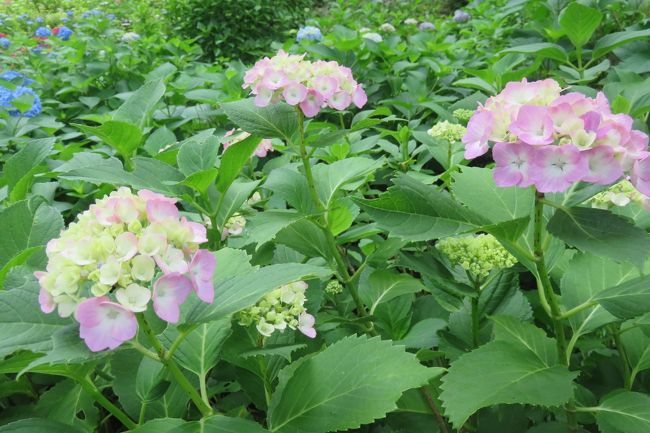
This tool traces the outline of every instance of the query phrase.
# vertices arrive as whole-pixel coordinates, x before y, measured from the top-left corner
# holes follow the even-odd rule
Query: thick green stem
[[[561,317],[560,309],[546,266],[543,245],[543,236],[544,218],[543,214],[544,202],[543,203],[544,195],[536,191],[535,209],[534,216],[534,238],[533,242],[538,285],[540,289],[540,301],[547,304],[548,308],[547,312],[553,325],[556,339],[559,362],[568,366],[570,359],[570,355],[566,353],[567,347],[564,325],[559,317]],[[565,406],[568,428],[568,433],[577,433],[578,427],[575,411],[575,405],[572,398]]]
[[[144,331],[153,347],[156,351],[161,361],[164,365],[171,373],[175,379],[188,395],[204,417],[212,415],[212,409],[202,398],[180,369],[174,360],[167,352],[156,336],[154,332],[145,319],[143,315],[139,314],[137,316],[139,325]]]
[[[137,427],[137,423],[130,418],[127,414],[105,397],[88,376],[79,379],[79,383],[84,391],[88,394],[103,407],[122,423],[126,427],[131,430]]]
[[[296,109],[298,118],[299,138],[299,149],[305,175],[311,197],[319,213],[321,213],[324,221],[320,225],[326,238],[330,251],[334,259],[340,279],[344,282],[350,293],[355,303],[359,316],[364,317],[369,316],[361,299],[356,286],[352,280],[346,264],[339,250],[334,236],[332,232],[327,213],[328,210],[325,204],[321,201],[317,191],[306,147],[304,129],[304,115],[298,106]],[[371,325],[370,332],[373,329]]]
[[[480,330],[479,321],[479,300],[478,296],[471,299],[471,307],[472,329],[472,339],[473,347],[476,348],[479,346],[479,328]]]
[[[628,356],[620,338],[620,328],[614,325],[610,328],[613,335],[615,345],[621,359],[623,366],[624,381],[624,385],[627,390],[631,390],[634,378],[630,369],[630,365]]]

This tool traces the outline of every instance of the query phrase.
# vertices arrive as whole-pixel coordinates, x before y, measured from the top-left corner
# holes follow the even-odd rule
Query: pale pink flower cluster
[[[73,315],[80,324],[80,334],[91,351],[113,349],[136,335],[138,326],[135,314],[146,310],[150,301],[157,316],[170,323],[177,323],[180,318],[180,307],[193,290],[203,302],[212,303],[214,298],[213,278],[216,262],[214,255],[207,250],[199,249],[200,244],[207,241],[205,227],[180,216],[174,199],[146,190],[141,190],[135,195],[127,188],[121,188],[92,205],[57,238],[48,242],[46,249],[48,260],[46,272],[35,272],[40,285],[39,302],[43,312],[50,313],[57,309],[61,318]]]
[[[318,114],[322,108],[328,107],[338,110],[344,110],[352,103],[359,108],[363,107],[367,101],[367,96],[361,85],[354,80],[351,70],[333,61],[321,61],[311,62],[304,59],[304,55],[291,55],[281,50],[275,57],[261,59],[245,74],[243,88],[250,88],[252,93],[255,97],[255,105],[262,107],[284,100],[287,104],[300,107],[305,116],[312,117]]]
[[[243,131],[239,131],[233,128],[225,133],[224,138],[233,136],[234,137],[230,140],[223,142],[224,151],[228,148],[234,144],[238,143],[251,136],[251,134],[247,132]],[[262,139],[254,152],[254,155],[260,158],[266,157],[269,151],[274,151],[271,139]],[[238,135],[234,135],[237,131]]]
[[[499,95],[489,98],[475,113],[469,121],[467,131],[462,140],[465,145],[465,159],[473,159],[488,152],[490,142],[494,143],[492,153],[496,166],[493,176],[497,185],[527,187],[533,185],[541,192],[562,192],[578,181],[607,185],[614,183],[626,174],[630,175],[632,182],[640,192],[650,196],[650,163],[647,134],[633,129],[633,120],[629,115],[612,113],[607,98],[600,92],[595,99],[576,92],[562,94],[559,84],[551,79],[529,82],[525,79],[520,82],[510,82]]]

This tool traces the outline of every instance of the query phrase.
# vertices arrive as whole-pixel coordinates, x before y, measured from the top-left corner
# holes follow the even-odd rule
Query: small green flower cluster
[[[472,275],[479,278],[483,278],[489,275],[492,270],[508,268],[514,265],[517,261],[492,235],[486,234],[482,234],[475,236],[470,236],[450,238],[443,239],[437,242],[436,246],[439,251],[446,255],[453,266],[460,266]]]
[[[450,142],[455,142],[460,141],[463,136],[465,135],[466,129],[465,127],[459,124],[455,124],[445,120],[445,121],[437,123],[430,129],[426,132],[432,137],[444,139]]]
[[[626,180],[622,180],[604,191],[599,193],[592,197],[591,202],[592,207],[602,209],[608,209],[614,207],[614,206],[621,207],[627,206],[630,202],[642,203],[647,199],[644,195],[637,191],[631,183]]]
[[[454,117],[460,121],[465,123],[469,121],[469,119],[473,116],[474,112],[473,110],[465,109],[456,109],[452,113]]]
[[[241,326],[249,326],[255,323],[257,331],[262,335],[268,337],[272,335],[276,330],[283,332],[287,327],[291,329],[300,329],[304,334],[303,323],[308,316],[311,317],[306,311],[304,304],[306,300],[305,291],[308,286],[304,281],[298,281],[280,287],[269,293],[254,306],[246,310],[241,311],[235,316]]]
[[[331,295],[336,295],[342,293],[343,289],[343,287],[339,281],[335,279],[336,280],[333,280],[329,281],[325,288],[325,292]]]

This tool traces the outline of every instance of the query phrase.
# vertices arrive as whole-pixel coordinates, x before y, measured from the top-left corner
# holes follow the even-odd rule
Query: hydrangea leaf
[[[269,409],[269,427],[272,432],[289,433],[324,433],[332,431],[352,429],[371,422],[397,408],[397,401],[405,390],[421,386],[444,370],[437,368],[426,368],[420,364],[415,356],[404,351],[404,346],[395,346],[390,342],[364,336],[351,336],[341,340],[312,356],[302,358],[281,371],[279,377],[279,383],[272,397]]]
[[[224,111],[230,120],[243,130],[263,138],[279,138],[283,140],[287,143],[291,143],[293,135],[297,133],[298,129],[298,119],[296,109],[284,103],[273,104],[263,108],[255,106],[253,98],[238,101],[225,103],[221,106]]]
[[[589,408],[591,412],[595,412],[596,419],[601,433],[647,433],[650,429],[650,396],[636,392],[623,391],[619,393],[613,394],[603,399],[600,405],[594,408]]]
[[[555,341],[545,335],[544,331],[531,324],[523,323],[512,317],[502,316],[494,316],[496,340],[464,355],[452,363],[448,373],[443,379],[441,398],[445,412],[452,424],[459,430],[473,413],[482,408],[498,404],[527,404],[545,406],[558,406],[569,400],[573,394],[573,379],[578,375],[557,362],[557,352]]]

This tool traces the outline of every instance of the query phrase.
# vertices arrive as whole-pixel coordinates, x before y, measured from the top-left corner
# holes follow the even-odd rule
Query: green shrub
[[[299,26],[308,15],[317,0],[169,0],[168,7],[169,15],[176,28],[185,36],[196,39],[203,49],[207,58],[211,60],[218,58],[240,58],[244,60],[253,60],[261,54],[266,54],[272,41],[286,31]]]

